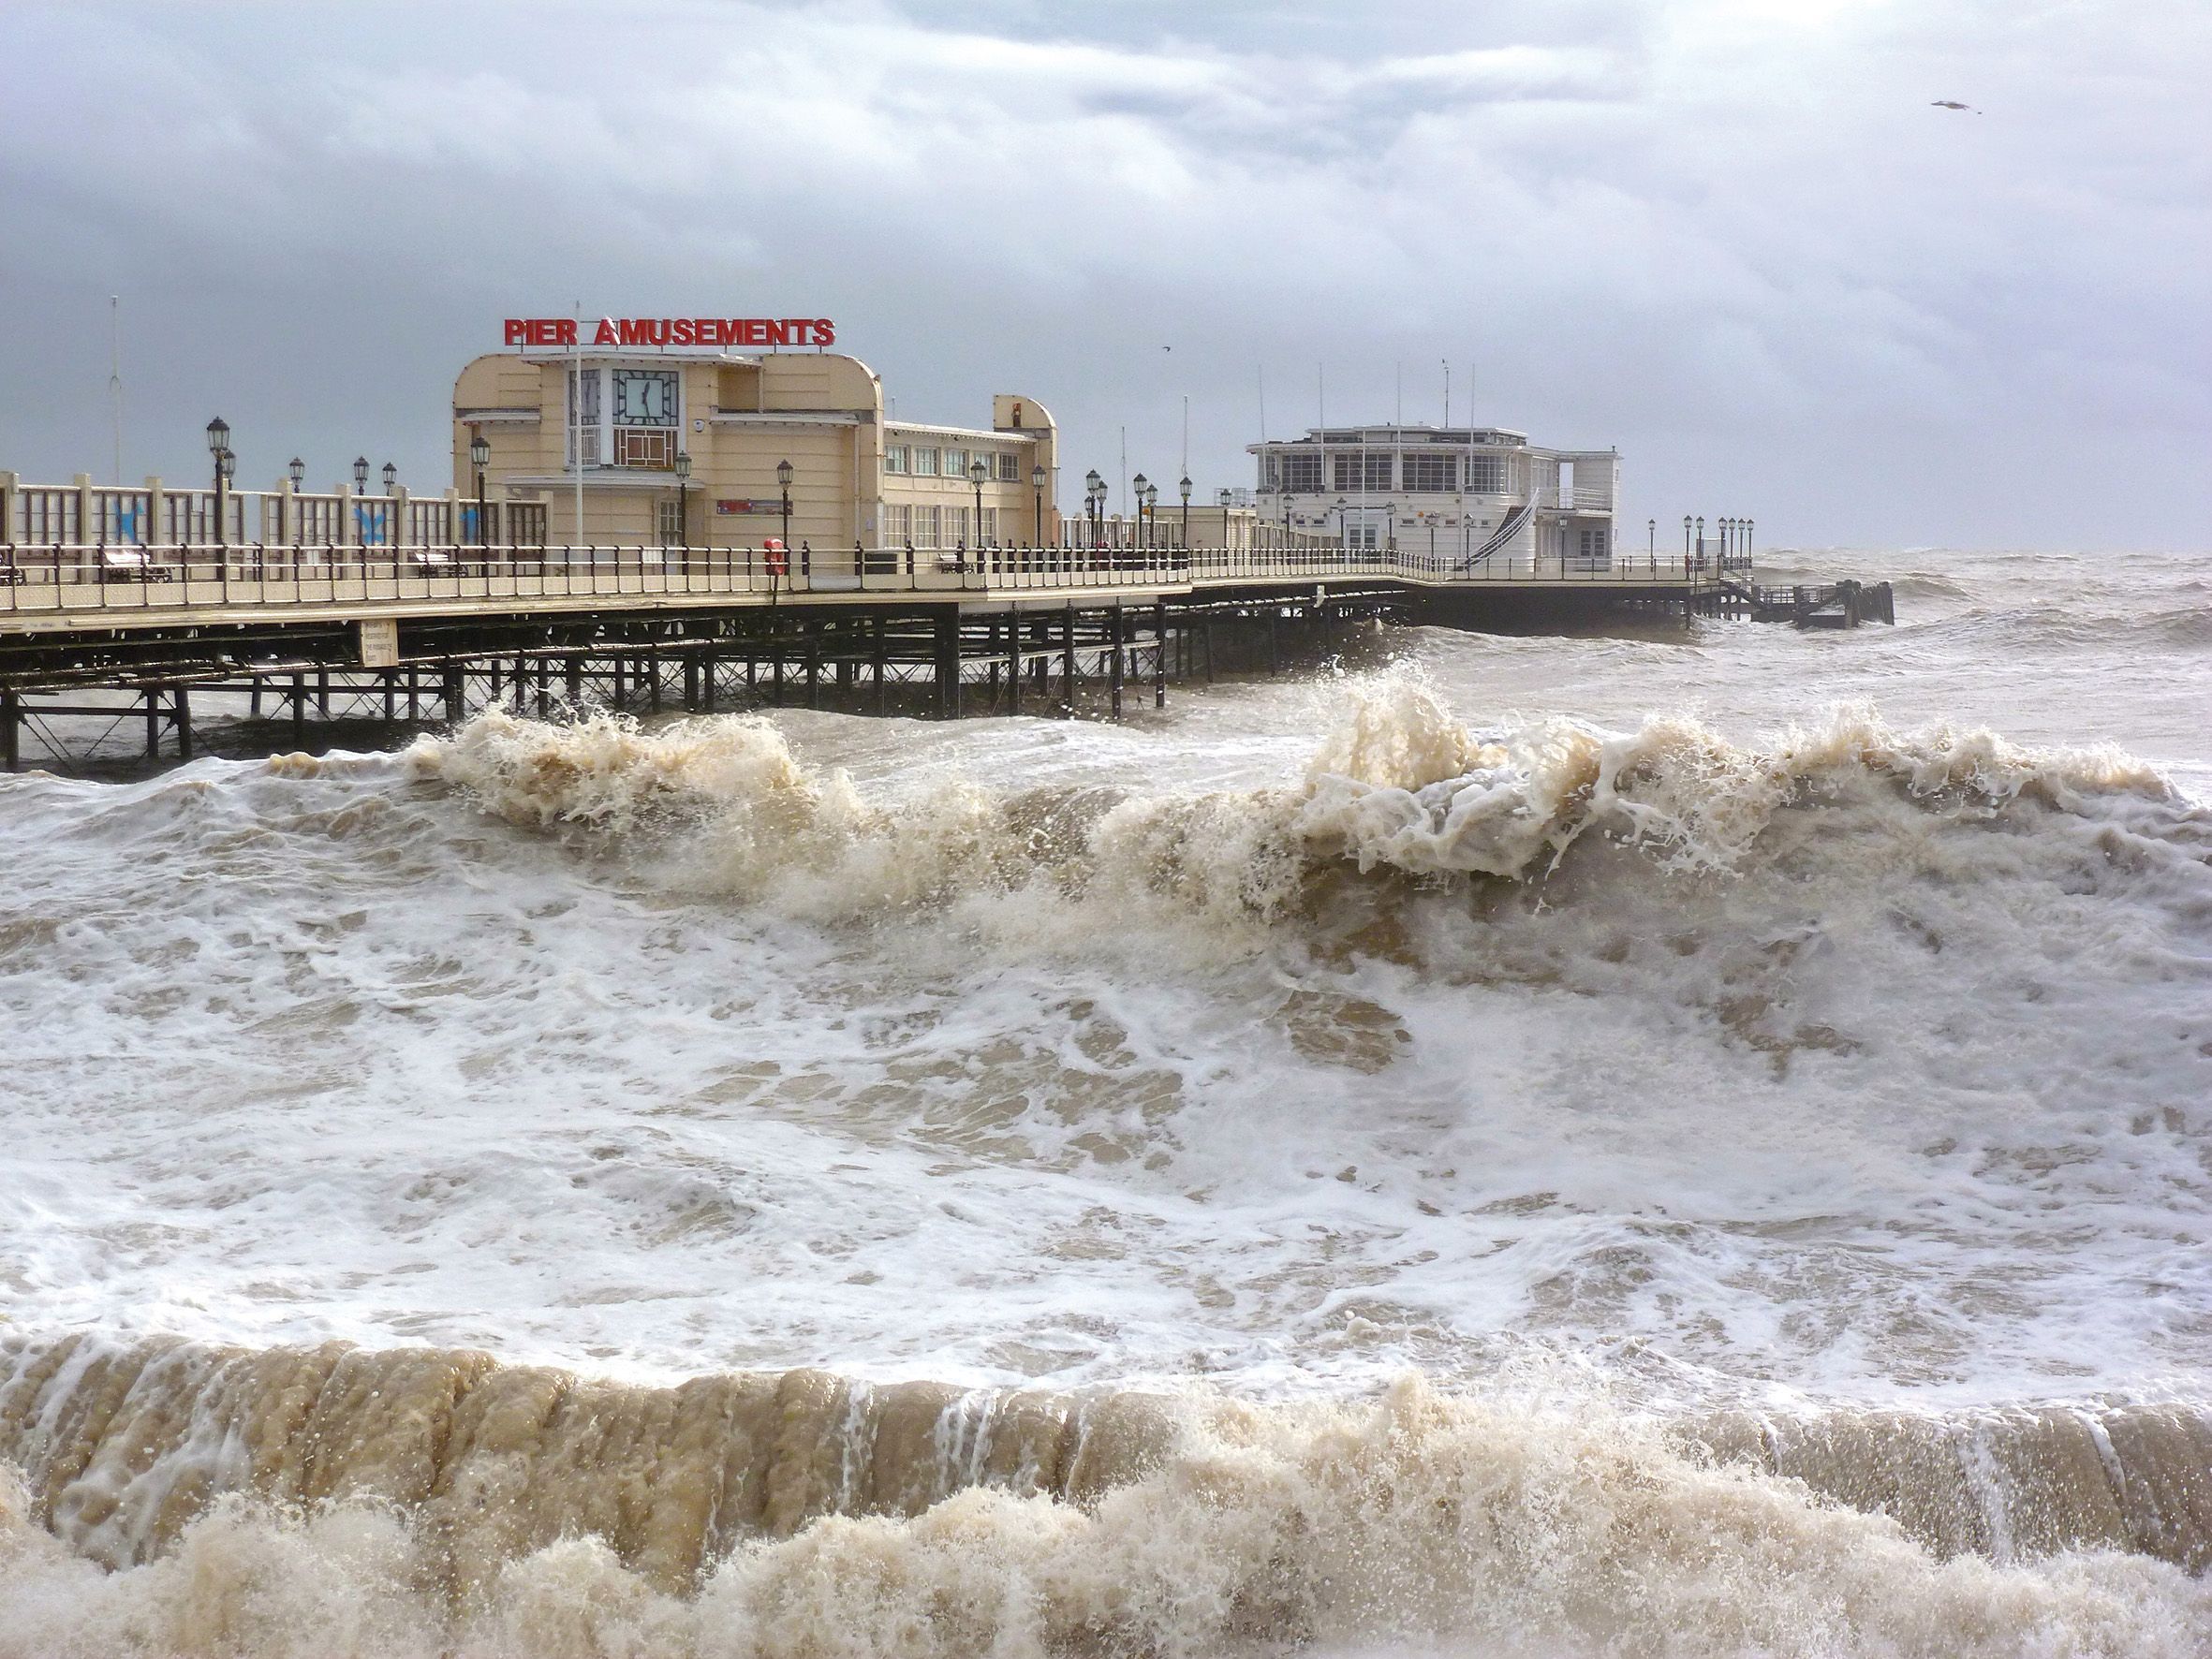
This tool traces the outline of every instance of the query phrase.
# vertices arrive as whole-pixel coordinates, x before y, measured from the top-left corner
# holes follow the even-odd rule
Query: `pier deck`
[[[1118,717],[1132,685],[1164,702],[1169,678],[1277,668],[1288,651],[1320,649],[1338,625],[1373,617],[1477,627],[1591,617],[1619,608],[1684,616],[1712,609],[1718,576],[1694,563],[1459,565],[1399,554],[1306,548],[1249,550],[996,549],[946,555],[894,550],[793,553],[781,570],[759,550],[460,548],[344,551],[342,559],[263,547],[149,550],[118,571],[106,549],[0,547],[0,767],[16,768],[27,728],[49,757],[63,749],[53,722],[79,717],[144,728],[146,756],[193,753],[193,694],[236,694],[254,716],[273,707],[304,747],[308,719],[460,717],[493,703],[543,714],[564,706],[703,710],[784,702],[948,717],[977,711],[1070,714],[1087,703]]]

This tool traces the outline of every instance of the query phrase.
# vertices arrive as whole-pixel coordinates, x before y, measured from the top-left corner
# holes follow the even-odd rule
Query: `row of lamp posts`
[[[236,470],[236,456],[230,443],[230,429],[219,415],[209,421],[205,431],[213,464],[215,543],[219,546],[227,545],[228,530],[227,495]],[[480,526],[483,496],[483,470],[489,461],[489,448],[479,433],[471,444],[471,457],[478,469],[478,492]],[[364,456],[356,458],[352,469],[356,493],[366,494],[371,464]],[[305,464],[296,456],[288,464],[288,473],[296,494],[304,485]],[[382,478],[387,497],[396,490],[397,465],[388,461],[382,469]],[[295,509],[295,540],[297,529]]]
[[[1716,521],[1717,536],[1713,538],[1724,568],[1735,562],[1748,562],[1751,555],[1755,521],[1749,518],[1724,517]],[[1703,563],[1707,546],[1706,521],[1703,517],[1686,514],[1683,521],[1685,538],[1685,558]],[[1647,554],[1656,559],[1656,519],[1647,520]]]
[[[226,492],[237,464],[229,425],[218,416],[210,421],[205,431],[214,466],[216,542],[222,546],[227,539]],[[480,428],[472,427],[468,454],[475,478],[477,539],[480,546],[488,541],[487,477],[492,449]],[[674,456],[673,468],[678,481],[680,545],[688,551],[687,493],[693,458],[682,450]],[[788,553],[794,469],[787,458],[776,465],[782,540]],[[1108,490],[1095,468],[1086,477],[1085,502],[1096,542],[1102,531],[1101,518]],[[978,546],[982,542],[982,486],[991,479],[991,465],[980,457],[970,461],[968,472],[975,497],[975,536]],[[1158,488],[1140,475],[1133,481],[1140,504],[1139,536],[1142,542],[1148,514],[1157,533]],[[1035,539],[1040,546],[1044,541],[1043,493],[1049,474],[1040,462],[1031,468]],[[1188,518],[1192,483],[1187,475],[1180,480],[1184,546],[1188,547]],[[356,458],[352,471],[357,492],[366,494],[371,462],[364,456]],[[295,493],[304,486],[304,462],[295,456],[288,469]],[[398,468],[388,461],[381,472],[387,496],[395,491]],[[1220,501],[1226,510],[1231,492],[1224,489]]]

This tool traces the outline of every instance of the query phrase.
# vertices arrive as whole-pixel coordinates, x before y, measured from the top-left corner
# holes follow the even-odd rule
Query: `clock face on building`
[[[676,374],[657,371],[618,371],[613,374],[614,423],[621,426],[671,427],[677,423]]]

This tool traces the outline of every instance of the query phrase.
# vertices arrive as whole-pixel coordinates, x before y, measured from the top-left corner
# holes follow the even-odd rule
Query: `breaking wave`
[[[2212,1587],[2184,1575],[2212,1555],[2212,1420],[2195,1406],[1662,1417],[1616,1410],[1552,1378],[1462,1399],[1406,1378],[1368,1403],[1252,1405],[1210,1394],[1054,1393],[860,1384],[819,1372],[723,1375],[652,1389],[436,1350],[230,1350],[70,1338],[0,1348],[0,1455],[21,1473],[0,1481],[0,1654],[1164,1654],[1276,1653],[1285,1648],[1635,1654],[2186,1654],[2212,1640]]]
[[[1653,717],[1625,734],[1561,717],[1480,732],[1462,725],[1417,676],[1394,671],[1349,685],[1344,716],[1313,754],[1299,785],[1240,791],[1136,793],[1099,786],[996,791],[962,782],[872,800],[845,772],[806,767],[775,727],[757,716],[686,720],[650,729],[605,713],[552,725],[490,712],[409,751],[418,776],[446,782],[511,823],[675,842],[685,881],[825,923],[930,909],[981,894],[1035,890],[1184,912],[1240,938],[1293,912],[1334,865],[1419,878],[1555,876],[1584,845],[1632,846],[1656,872],[1739,874],[1774,861],[1803,839],[1784,825],[1826,815],[1843,829],[1912,839],[1949,825],[2026,830],[2059,817],[2203,864],[2212,822],[2153,768],[2115,749],[2033,749],[1982,729],[1893,730],[1866,708],[1839,709],[1820,724],[1789,727],[1758,745],[1735,744],[1690,716]]]

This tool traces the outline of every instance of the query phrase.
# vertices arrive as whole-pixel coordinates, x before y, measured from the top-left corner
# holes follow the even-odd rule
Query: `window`
[[[1449,492],[1457,489],[1457,456],[1421,453],[1404,456],[1402,462],[1403,487],[1411,492]]]
[[[998,538],[998,508],[987,506],[981,509],[981,540],[986,544],[995,544]]]
[[[684,539],[683,509],[681,501],[661,501],[656,504],[656,527],[658,545],[663,549],[679,547]]]
[[[912,450],[912,472],[916,477],[935,476],[938,471],[939,452],[936,448],[917,447]]]
[[[1332,456],[1333,490],[1387,492],[1392,488],[1392,456],[1387,452],[1379,453],[1358,451]]]
[[[1469,492],[1479,493],[1504,493],[1507,488],[1505,457],[1500,456],[1478,455],[1467,458],[1467,479],[1465,488]]]
[[[881,545],[896,547],[906,544],[912,536],[911,514],[908,506],[903,505],[886,505],[884,509]]]
[[[565,464],[597,465],[600,461],[601,384],[603,372],[594,369],[583,371],[570,370],[568,375],[568,402],[566,419],[568,436]]]
[[[940,511],[936,506],[918,506],[912,508],[913,523],[913,542],[919,548],[936,548],[940,546]]]
[[[23,528],[22,541],[76,544],[81,539],[79,531],[81,499],[75,490],[30,489],[18,492]],[[168,497],[172,522],[175,518],[177,496]],[[172,534],[164,537],[168,540],[204,539],[181,537]]]
[[[966,473],[967,456],[966,450],[947,448],[942,452],[941,475],[948,477],[965,477]]]
[[[967,544],[969,509],[965,507],[943,508],[944,522],[942,545],[964,546]]]
[[[100,541],[107,543],[144,544],[148,539],[152,529],[152,516],[147,497],[144,492],[111,492],[95,495],[95,505]]]
[[[996,456],[996,479],[1003,483],[1018,483],[1022,481],[1019,467],[1019,456],[1011,452],[999,452]]]
[[[547,538],[547,509],[543,504],[515,503],[507,506],[509,542],[515,547],[544,548]]]
[[[883,462],[883,471],[889,475],[904,475],[907,473],[908,454],[907,446],[895,445],[885,448]]]
[[[1321,459],[1318,452],[1290,452],[1282,457],[1283,473],[1282,487],[1287,492],[1294,493],[1315,493],[1323,489]]]
[[[614,431],[613,465],[672,469],[675,450],[675,433],[669,431],[618,427]]]

